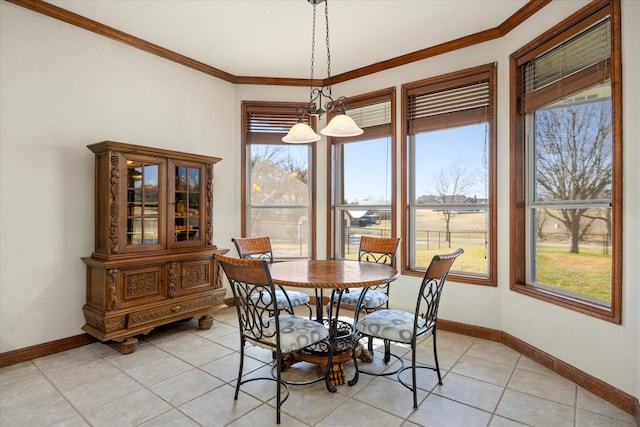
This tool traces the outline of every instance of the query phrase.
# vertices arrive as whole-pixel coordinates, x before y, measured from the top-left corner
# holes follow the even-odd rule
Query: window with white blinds
[[[403,156],[403,193],[407,208],[403,213],[403,240],[405,244],[402,259],[409,274],[421,275],[433,256],[460,247],[466,252],[450,275],[451,279],[477,284],[490,285],[496,284],[496,153],[496,64],[486,64],[475,67],[403,85],[403,118],[405,125],[406,139]]]
[[[346,112],[364,132],[357,137],[345,138],[330,138],[331,159],[330,163],[332,170],[330,175],[331,201],[332,208],[329,212],[332,235],[329,251],[337,258],[357,258],[360,236],[367,235],[379,237],[390,237],[394,235],[395,201],[393,184],[395,172],[394,162],[395,140],[393,131],[395,88],[380,91],[351,98]]]
[[[510,143],[511,219],[510,230],[511,290],[554,304],[615,323],[621,322],[622,290],[622,106],[621,97],[622,71],[619,47],[621,43],[619,7],[614,8],[612,1],[593,1],[572,17],[549,29],[511,55],[511,139]]]
[[[312,257],[314,253],[313,232],[315,225],[313,208],[315,194],[313,190],[313,172],[315,168],[315,144],[287,144],[282,141],[282,137],[286,135],[290,127],[297,123],[296,108],[298,104],[288,103],[244,101],[242,105],[242,153],[243,163],[242,204],[243,208],[242,225],[242,237],[270,236],[274,257],[278,259],[291,259]]]

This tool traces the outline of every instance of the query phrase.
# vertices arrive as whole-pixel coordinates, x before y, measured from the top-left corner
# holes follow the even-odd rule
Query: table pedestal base
[[[346,379],[344,369],[345,363],[351,360],[351,350],[343,350],[333,354],[331,369],[329,373],[329,383],[334,386],[346,384]],[[285,369],[300,361],[304,361],[309,363],[318,364],[323,372],[326,372],[328,357],[328,353],[311,352],[299,351],[291,354],[284,362]],[[373,359],[367,348],[358,341],[355,352],[357,358],[364,362],[371,362]]]

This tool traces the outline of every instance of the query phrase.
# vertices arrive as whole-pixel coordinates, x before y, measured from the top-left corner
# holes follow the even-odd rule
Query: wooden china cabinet
[[[83,310],[86,322],[82,329],[102,341],[114,340],[119,342],[118,351],[126,354],[137,350],[137,335],[148,333],[155,327],[179,320],[198,317],[200,329],[209,329],[213,324],[212,314],[222,306],[225,294],[214,253],[226,253],[229,249],[219,249],[212,243],[213,225],[213,168],[220,158],[192,154],[108,141],[87,146],[95,155],[95,250],[90,257],[81,258],[87,266],[86,301]]]

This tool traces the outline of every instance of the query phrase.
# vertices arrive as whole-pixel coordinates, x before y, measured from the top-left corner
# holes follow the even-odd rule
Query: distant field
[[[605,301],[611,301],[611,258],[606,248],[601,245],[586,242],[580,245],[580,254],[568,253],[568,242],[550,239],[538,243],[538,283]],[[454,271],[470,272],[482,275],[488,274],[488,243],[485,243],[484,214],[476,212],[453,215],[450,225],[450,243],[446,238],[444,219],[437,212],[426,211],[419,214],[417,228],[417,264],[426,268],[434,255],[453,251],[459,247],[463,248],[465,252],[454,264]],[[356,259],[358,255],[359,238],[363,235],[382,237],[390,237],[390,220],[380,220],[377,224],[364,227],[351,227],[345,253],[346,258]],[[306,244],[302,244],[296,239],[272,237],[272,243],[278,256],[306,257]]]
[[[568,253],[568,242],[558,243],[547,242],[538,244],[538,282],[547,285],[578,294],[610,302],[611,298],[611,258],[600,245],[581,244],[579,254]],[[462,214],[453,216],[450,224],[451,242],[446,242],[444,238],[445,223],[437,213],[430,212],[420,216],[417,226],[419,242],[417,246],[417,264],[426,267],[434,255],[449,252],[461,247],[466,251],[454,264],[454,271],[487,274],[487,264],[488,248],[485,248],[484,227],[479,226],[484,216],[477,214]],[[390,232],[388,221],[380,221],[378,224],[366,227],[355,227],[351,229],[351,235],[356,236],[363,235],[388,236]],[[353,239],[349,246],[349,258],[357,258],[358,248],[358,239]]]

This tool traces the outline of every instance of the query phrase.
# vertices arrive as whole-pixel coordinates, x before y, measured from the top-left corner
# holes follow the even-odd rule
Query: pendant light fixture
[[[288,143],[309,143],[319,141],[321,137],[309,125],[303,121],[306,116],[314,116],[320,118],[325,114],[334,111],[339,112],[332,119],[325,128],[320,131],[323,135],[334,137],[347,137],[360,135],[364,132],[345,112],[348,101],[346,97],[342,96],[334,99],[332,95],[331,84],[330,52],[328,6],[328,0],[307,0],[313,7],[313,24],[311,58],[310,93],[310,99],[307,105],[298,107],[296,111],[298,123],[292,127],[282,141]],[[325,2],[326,41],[327,53],[327,85],[320,88],[313,87],[315,47],[316,11],[317,4]]]

